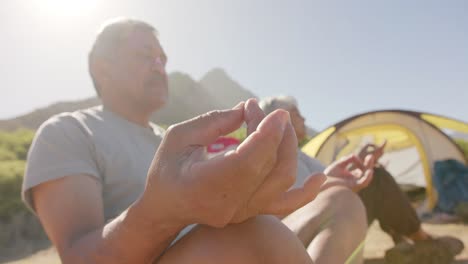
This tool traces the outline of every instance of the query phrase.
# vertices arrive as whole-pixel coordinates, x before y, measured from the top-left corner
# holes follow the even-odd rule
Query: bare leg
[[[334,186],[321,192],[314,201],[286,217],[283,221],[299,238],[306,246],[309,253],[314,263],[362,263],[362,247],[364,242],[367,229],[367,223],[365,209],[359,197],[348,188],[338,186]]]
[[[161,264],[184,263],[204,264],[217,263],[235,264],[240,263],[312,263],[304,247],[294,234],[275,217],[271,216],[259,216],[240,224],[234,225],[230,225],[225,228],[217,229],[204,226],[198,226],[179,241],[166,252],[157,263]]]

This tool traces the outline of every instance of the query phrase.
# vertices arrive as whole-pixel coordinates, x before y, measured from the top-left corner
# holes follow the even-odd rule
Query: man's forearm
[[[145,217],[148,209],[137,202],[118,217],[104,226],[88,233],[71,242],[68,248],[61,251],[61,258],[64,263],[149,263],[163,252],[182,228],[182,226],[174,226],[162,211],[160,219],[154,219],[150,221]],[[154,206],[151,210],[158,210]]]

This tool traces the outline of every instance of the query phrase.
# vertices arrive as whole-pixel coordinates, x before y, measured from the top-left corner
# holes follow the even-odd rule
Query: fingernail
[[[247,101],[255,102],[253,103],[258,103],[258,100],[255,98],[251,98]]]
[[[281,129],[284,131],[289,121],[289,112],[285,111],[279,111],[278,116],[280,123]]]
[[[258,105],[258,103],[256,99],[255,98],[251,98],[249,99],[245,102],[244,106],[246,109],[253,104]]]

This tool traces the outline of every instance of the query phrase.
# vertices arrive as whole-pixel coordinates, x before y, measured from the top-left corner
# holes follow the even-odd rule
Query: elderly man
[[[331,167],[326,168],[317,160],[309,157],[300,150],[297,151],[298,166],[295,186],[299,186],[310,176],[321,171],[330,176],[327,181],[322,187],[320,193],[314,201],[283,219],[283,222],[295,232],[307,248],[313,259],[317,262],[327,260],[322,263],[343,263],[351,256],[359,256],[359,248],[364,240],[366,225],[362,219],[366,214],[368,223],[378,220],[382,229],[390,235],[396,243],[408,239],[417,245],[411,254],[407,254],[408,245],[395,248],[386,253],[387,263],[424,263],[450,263],[451,259],[463,249],[463,243],[457,239],[449,237],[434,239],[423,229],[414,209],[406,196],[401,190],[390,173],[377,163],[384,151],[385,143],[380,146],[369,144],[361,148],[356,157],[364,163],[370,163],[364,159],[372,157],[371,165],[375,163],[374,171],[357,178],[355,173],[345,173],[335,174],[330,171]],[[298,108],[296,99],[290,96],[278,96],[263,99],[260,103],[260,107],[267,114],[279,109],[288,111],[299,142],[305,139],[306,135],[305,121]],[[361,210],[361,200],[365,207],[365,211]],[[444,261],[434,256],[445,256]],[[341,167],[332,166],[334,171]]]
[[[22,194],[26,203],[36,213],[64,263],[312,263],[311,259],[296,236],[275,217],[266,215],[286,215],[307,204],[315,197],[326,178],[325,174],[320,174],[294,189],[288,190],[295,180],[297,139],[287,111],[279,110],[265,116],[254,99],[240,103],[232,109],[212,112],[173,126],[165,132],[149,121],[150,115],[166,103],[168,96],[168,86],[165,68],[167,57],[155,33],[155,29],[147,23],[131,19],[116,19],[105,24],[99,32],[89,55],[89,71],[98,94],[102,101],[102,106],[56,115],[44,123],[37,132],[29,153]],[[205,147],[220,137],[238,128],[245,122],[248,129],[248,138],[234,150],[209,160],[204,155]],[[330,167],[330,173],[339,175],[340,163]],[[358,204],[356,210],[364,210]]]
[[[372,173],[368,172],[360,178],[345,184],[346,177],[329,177],[326,183],[321,187],[321,191],[314,201],[285,217],[283,221],[299,238],[306,247],[314,263],[362,263],[362,246],[365,239],[367,228],[367,221],[365,208],[359,196],[348,186],[363,187],[372,179]],[[260,101],[260,106],[266,115],[278,109],[283,109],[290,113],[291,121],[296,133],[298,142],[304,139],[306,135],[304,119],[301,115],[294,97],[272,97]],[[320,162],[309,157],[297,149],[297,179],[295,185],[299,186],[304,181],[327,169]],[[346,166],[335,168],[346,172]],[[357,156],[351,156],[347,160],[356,160]]]

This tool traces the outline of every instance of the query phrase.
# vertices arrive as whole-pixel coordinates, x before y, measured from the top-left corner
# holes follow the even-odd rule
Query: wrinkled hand
[[[325,182],[326,176],[323,174],[311,179],[306,180],[302,187],[291,189],[289,188],[295,183],[297,168],[297,146],[298,144],[294,129],[289,119],[289,114],[286,112],[288,119],[284,134],[276,153],[276,163],[268,173],[264,181],[250,199],[248,206],[242,207],[236,213],[232,221],[233,223],[241,222],[250,217],[255,215],[262,214],[287,215],[308,203],[316,197],[320,190],[320,186]],[[260,133],[257,126],[266,117],[255,101],[248,101],[246,109],[246,115],[247,131],[249,138],[255,136],[255,133]]]
[[[379,162],[378,161],[383,154],[384,153],[384,149],[386,145],[387,141],[385,140],[380,146],[370,143],[371,144],[367,144],[361,148],[358,154],[358,157],[362,160],[360,161],[364,162],[366,156],[370,155],[374,156],[373,158],[375,162]]]
[[[375,156],[371,155],[366,156],[363,163],[360,158],[355,155],[351,155],[343,158],[339,160],[334,162],[326,168],[324,172],[328,177],[327,181],[322,188],[327,188],[331,186],[337,185],[341,185],[349,188],[355,192],[358,192],[368,186],[372,180],[373,176],[373,168],[375,164]]]
[[[212,112],[170,127],[167,132],[156,154],[148,173],[147,185],[142,198],[150,204],[158,203],[172,220],[182,226],[193,223],[198,223],[218,227],[231,223],[241,222],[259,214],[282,214],[289,213],[303,206],[315,197],[325,177],[309,181],[300,189],[286,191],[295,182],[297,140],[287,112],[279,110],[265,117],[254,99],[244,104],[242,103],[230,110]],[[205,147],[221,136],[229,133],[240,127],[246,121],[249,135],[236,149],[208,160],[205,154]]]

